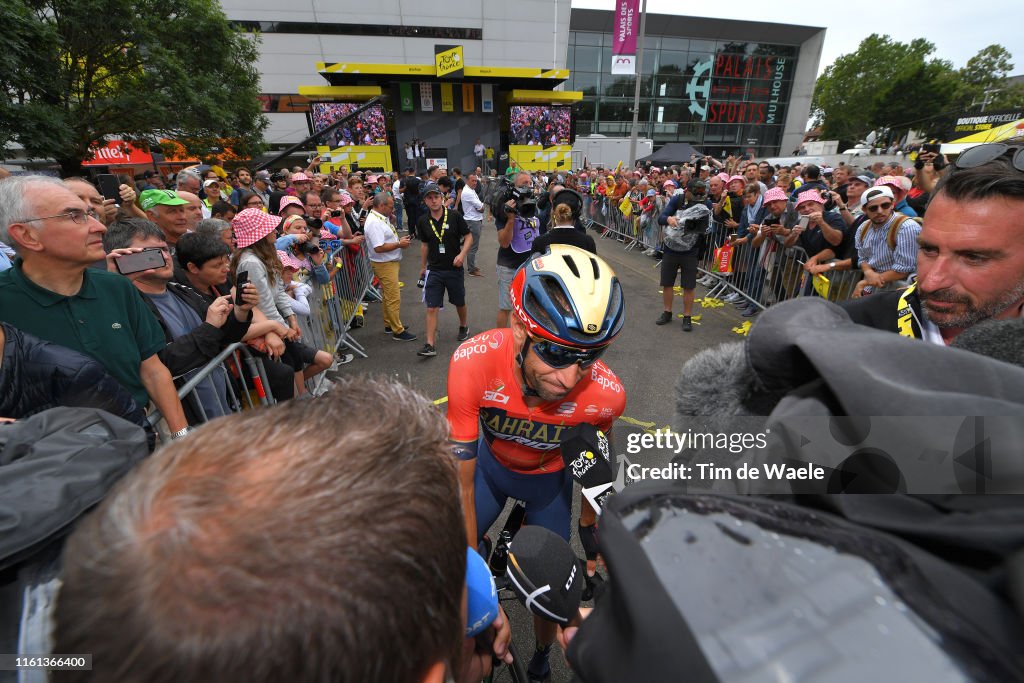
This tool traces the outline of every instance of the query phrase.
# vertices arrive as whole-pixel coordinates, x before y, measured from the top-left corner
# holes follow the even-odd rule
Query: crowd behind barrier
[[[801,246],[784,247],[780,238],[768,239],[760,248],[744,244],[733,246],[727,270],[723,271],[716,256],[721,248],[728,248],[728,236],[735,231],[712,219],[702,248],[698,266],[709,297],[718,298],[734,295],[762,309],[772,304],[802,296],[817,296],[835,302],[849,299],[862,275],[859,270],[834,271],[829,275],[811,275],[803,268],[809,257]],[[642,251],[659,253],[662,248],[663,229],[657,222],[657,214],[640,214],[634,202],[626,213],[620,204],[607,197],[588,197],[585,203],[584,224],[600,233],[601,239],[619,241],[627,252],[638,248]]]
[[[324,242],[324,247],[330,248],[330,260],[339,266],[334,275],[326,285],[310,282],[313,292],[309,297],[310,314],[296,316],[303,336],[310,345],[335,353],[344,347],[366,359],[365,348],[354,340],[349,333],[364,297],[379,300],[379,296],[372,284],[373,275],[364,245],[357,253],[347,247]],[[200,424],[221,416],[262,405],[271,405],[277,402],[270,387],[263,359],[250,352],[246,344],[234,343],[227,347],[215,358],[202,367],[175,378],[176,382],[185,381],[178,389],[178,396],[186,410],[192,415],[194,424]],[[315,395],[325,379],[324,372],[307,381],[307,388]],[[151,424],[157,426],[163,417],[156,411],[149,416]]]
[[[365,243],[356,253],[336,240],[320,243],[329,256],[324,262],[336,264],[337,268],[329,282],[323,285],[311,280],[312,293],[309,298],[310,314],[296,316],[305,342],[334,355],[345,347],[363,358],[368,358],[365,348],[352,338],[349,332],[357,315],[361,315],[361,304],[366,299],[381,301],[380,294],[373,285],[373,274]],[[322,373],[311,381],[314,393],[324,378]]]

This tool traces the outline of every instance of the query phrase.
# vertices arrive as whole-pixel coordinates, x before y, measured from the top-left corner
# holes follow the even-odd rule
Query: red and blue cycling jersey
[[[586,369],[586,374],[569,394],[559,400],[533,407],[526,406],[520,382],[515,375],[515,345],[511,329],[504,328],[484,332],[463,343],[454,353],[449,367],[448,386],[448,418],[451,439],[456,442],[475,443],[481,435],[497,461],[511,471],[528,474],[544,474],[564,469],[560,451],[560,443],[565,430],[580,423],[591,423],[607,433],[617,417],[623,413],[626,401],[625,391],[618,377],[602,362],[598,361]]]

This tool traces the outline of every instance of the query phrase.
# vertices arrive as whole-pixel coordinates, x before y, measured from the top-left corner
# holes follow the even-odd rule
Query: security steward
[[[417,355],[424,357],[432,357],[438,355],[435,346],[436,340],[438,313],[446,290],[450,301],[456,308],[459,320],[458,342],[468,339],[468,314],[465,296],[465,273],[463,265],[473,242],[473,237],[463,216],[457,210],[446,208],[444,195],[436,183],[428,182],[423,185],[422,196],[428,212],[418,219],[417,231],[421,244],[421,272],[420,279],[424,288],[424,300],[427,306],[426,319],[426,343]]]

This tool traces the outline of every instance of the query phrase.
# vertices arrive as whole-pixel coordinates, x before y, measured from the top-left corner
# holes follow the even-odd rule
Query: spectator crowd
[[[693,332],[697,285],[719,292],[748,319],[777,303],[800,296],[843,299],[854,321],[941,345],[988,318],[1019,317],[1024,303],[1024,262],[999,202],[1024,202],[1024,153],[1019,146],[985,146],[952,162],[923,151],[911,168],[879,161],[869,167],[772,164],[749,158],[697,158],[664,167],[530,171],[513,167],[501,178],[483,164],[471,171],[419,166],[416,140],[404,172],[320,171],[320,161],[274,171],[199,165],[167,178],[156,172],[121,178],[117,199],[104,197],[89,179],[25,175],[0,180],[0,418],[22,420],[54,406],[98,406],[148,430],[158,416],[166,446],[84,524],[69,546],[65,591],[56,621],[57,646],[124,663],[108,680],[144,680],[172,660],[181,680],[230,680],[240,657],[255,657],[262,679],[382,680],[380,653],[359,649],[400,637],[410,651],[387,662],[389,680],[478,680],[491,661],[461,639],[465,566],[458,479],[443,423],[430,403],[390,381],[351,381],[339,367],[354,360],[343,342],[331,349],[311,338],[302,322],[315,316],[323,292],[366,273],[379,297],[386,334],[396,343],[419,340],[402,316],[401,260],[418,259],[424,309],[422,358],[436,357],[438,315],[457,315],[459,342],[470,336],[466,277],[485,277],[478,251],[492,221],[497,243],[497,327],[507,328],[513,307],[508,288],[525,262],[557,243],[597,253],[599,236],[642,247],[645,257],[659,261],[664,310],[655,325],[673,323],[676,285],[682,288],[684,331]],[[264,369],[257,378],[214,372],[183,403],[178,390],[237,343]],[[278,403],[278,425],[247,411],[230,415],[229,393],[255,391],[263,381]],[[562,122],[522,106],[512,122],[514,140],[555,140]],[[343,477],[322,456],[323,428],[353,457]],[[374,140],[382,124],[370,110],[338,139]],[[362,563],[340,549],[364,543],[372,530],[389,545]],[[349,306],[352,327],[362,325],[365,290],[336,295],[333,306]],[[374,615],[351,627],[344,617],[390,601],[416,608]],[[493,652],[507,661],[508,626],[498,616]],[[217,418],[233,429],[189,434],[198,424]],[[325,596],[318,589],[339,572],[345,588]],[[828,292],[815,283],[840,272],[849,275]],[[317,125],[325,126],[345,112],[314,111]],[[118,637],[118,628],[143,634],[136,646]],[[290,557],[303,557],[309,573],[297,577]],[[297,587],[297,597],[276,591],[279,581]],[[246,625],[225,633],[227,620]],[[445,295],[455,311],[442,314]],[[478,140],[477,161],[488,151]]]

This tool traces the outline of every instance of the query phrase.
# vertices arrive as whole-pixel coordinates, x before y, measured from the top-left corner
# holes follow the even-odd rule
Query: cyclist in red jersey
[[[605,261],[592,253],[567,245],[552,245],[550,252],[528,260],[513,277],[511,328],[494,329],[476,336],[461,345],[451,359],[448,381],[448,418],[454,451],[459,459],[463,506],[470,546],[476,547],[511,497],[525,502],[527,523],[544,526],[568,540],[570,531],[572,479],[564,470],[560,449],[563,432],[585,421],[608,433],[625,406],[625,390],[616,375],[599,359],[621,329],[625,317],[621,284]],[[532,680],[545,680],[549,672],[547,656],[555,634],[555,624],[535,618],[537,649],[528,669]],[[579,532],[586,549],[594,546],[595,511],[582,499]]]

